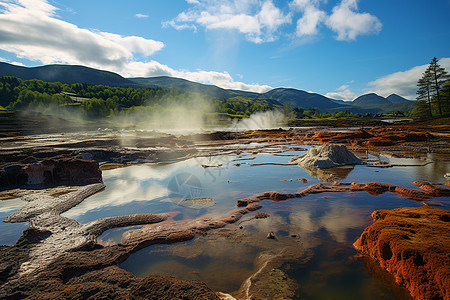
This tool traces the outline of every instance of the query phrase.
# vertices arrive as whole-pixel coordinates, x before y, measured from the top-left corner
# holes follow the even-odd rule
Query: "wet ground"
[[[171,275],[183,280],[200,279],[214,290],[229,293],[235,296],[241,295],[244,281],[260,269],[257,260],[261,253],[291,251],[292,260],[285,256],[277,267],[298,284],[294,297],[305,299],[408,299],[408,292],[394,283],[393,278],[370,259],[358,256],[352,245],[371,221],[370,215],[374,210],[426,205],[390,192],[377,196],[362,192],[342,192],[314,194],[278,202],[262,200],[262,209],[247,214],[235,224],[197,236],[189,241],[165,245],[155,245],[144,248],[129,256],[120,267],[142,277],[152,274]],[[418,156],[363,149],[354,153],[366,160],[366,164],[336,168],[323,173],[312,172],[288,163],[291,158],[303,154],[310,146],[293,142],[266,140],[255,141],[199,142],[195,146],[198,152],[175,162],[142,164],[103,170],[103,182],[107,187],[63,213],[63,217],[86,223],[102,218],[141,213],[171,213],[174,220],[205,218],[217,219],[235,209],[237,200],[266,191],[293,193],[320,182],[379,182],[414,188],[413,181],[428,181],[438,185],[446,183],[444,175],[450,172],[450,161],[445,157],[430,153]],[[73,133],[69,137],[60,135],[48,136],[35,136],[25,141],[3,141],[6,148],[32,147],[43,144],[48,145],[77,142],[91,137],[90,133]],[[2,223],[0,244],[14,244],[28,227],[27,223]],[[120,243],[123,233],[141,226],[108,229],[97,240],[105,246]],[[19,198],[8,197],[4,192],[0,207],[0,218],[3,219],[26,204]],[[428,204],[450,210],[450,196],[433,199]],[[394,165],[388,168],[370,166],[379,161]],[[257,213],[267,213],[265,218],[255,218]],[[268,232],[274,233],[274,239],[267,239]],[[108,132],[104,138],[112,138]],[[130,142],[130,137],[121,140]]]

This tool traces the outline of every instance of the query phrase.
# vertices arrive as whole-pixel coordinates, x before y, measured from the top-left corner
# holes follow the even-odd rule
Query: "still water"
[[[156,245],[141,250],[131,255],[121,266],[139,276],[152,274],[171,275],[181,279],[199,279],[205,282],[214,290],[230,293],[238,290],[243,281],[255,271],[254,261],[257,254],[268,249],[266,235],[271,230],[278,239],[272,241],[280,244],[282,239],[294,236],[300,241],[302,251],[313,253],[307,262],[299,263],[294,260],[288,263],[287,274],[299,283],[301,298],[313,299],[408,299],[407,292],[393,283],[392,278],[371,261],[358,256],[352,245],[362,232],[371,222],[370,214],[375,210],[424,205],[392,193],[374,196],[365,192],[345,193],[323,193],[280,202],[262,201],[263,208],[257,212],[269,213],[269,218],[258,220],[250,219],[256,212],[248,214],[241,221],[244,239],[240,240],[226,235],[199,236],[190,241],[168,245]],[[243,149],[237,153],[194,158],[172,164],[142,165],[103,171],[105,190],[90,197],[62,215],[82,223],[105,217],[137,213],[151,213],[176,212],[176,220],[197,218],[203,216],[217,218],[236,208],[236,201],[253,194],[273,190],[285,192],[294,192],[319,182],[322,178],[295,165],[287,165],[291,157],[305,153],[303,148],[283,150],[283,146],[274,146],[272,153],[260,153],[251,149]],[[445,181],[443,176],[450,171],[450,161],[436,161],[432,156],[422,159],[398,158],[384,155],[368,158],[384,160],[399,165],[411,165],[388,168],[375,168],[361,165],[339,170],[339,182],[383,182],[414,188],[413,181],[425,180],[440,184]],[[3,233],[0,239],[1,244],[11,244],[27,226],[23,224],[9,224],[1,223],[0,228]],[[14,199],[1,202],[0,217],[4,218],[23,204],[20,200]],[[100,240],[120,242],[123,233],[136,227],[109,230],[101,236]],[[209,200],[196,206],[179,200],[201,196]],[[435,203],[450,210],[450,197],[434,199]]]

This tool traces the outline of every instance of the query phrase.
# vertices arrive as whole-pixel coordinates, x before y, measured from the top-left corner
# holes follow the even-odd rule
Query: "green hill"
[[[314,93],[310,93],[305,91],[289,88],[277,88],[260,95],[263,98],[273,99],[278,101],[283,104],[288,104],[292,107],[301,107],[305,109],[310,109],[312,108],[317,109],[320,111],[328,111],[334,109],[344,109],[348,106],[339,104],[326,97],[319,94]]]
[[[371,107],[383,105],[388,104],[392,103],[391,102],[385,98],[378,95],[374,93],[370,93],[358,97],[354,100],[353,100],[352,104],[361,107]]]
[[[26,67],[18,66],[2,62],[0,62],[0,76],[12,76],[20,78],[24,80],[37,79],[47,82],[58,82],[71,84],[74,83],[85,83],[93,85],[126,86],[132,86],[133,82],[113,72],[99,70],[83,66],[73,65],[49,65],[34,67]]]

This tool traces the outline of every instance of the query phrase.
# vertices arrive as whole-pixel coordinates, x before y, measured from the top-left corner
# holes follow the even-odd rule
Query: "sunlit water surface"
[[[140,165],[103,171],[105,190],[92,196],[62,215],[82,223],[105,217],[137,213],[151,213],[176,212],[175,220],[190,219],[202,216],[219,217],[236,208],[236,201],[252,194],[273,190],[285,192],[295,192],[320,181],[298,166],[287,164],[291,157],[305,153],[304,151],[286,151],[281,155],[266,153],[254,153],[250,150],[243,150],[242,154],[224,155],[194,158],[172,164],[152,165]],[[370,214],[375,210],[424,205],[392,193],[374,196],[365,192],[345,193],[324,193],[278,202],[265,200],[261,211],[270,214],[269,218],[245,223],[244,229],[256,237],[265,238],[267,232],[273,231],[277,237],[297,236],[305,249],[310,249],[315,254],[307,264],[298,264],[294,261],[290,264],[289,275],[300,283],[300,297],[308,299],[408,299],[406,291],[395,285],[391,277],[370,260],[357,257],[352,245],[362,232],[371,222]],[[262,249],[258,246],[225,238],[209,239],[205,236],[199,236],[190,241],[168,245],[156,245],[141,250],[131,255],[121,266],[139,276],[152,274],[173,275],[180,279],[199,279],[206,282],[214,290],[229,292],[238,290],[243,281],[254,272],[254,259]],[[392,163],[415,165],[389,168],[374,168],[362,165],[340,172],[341,182],[383,182],[414,188],[413,180],[427,180],[435,183],[444,182],[443,175],[450,171],[450,163],[446,161],[435,161],[431,155],[426,159],[395,158],[388,156],[372,157],[368,158],[386,160]],[[25,224],[9,224],[1,223],[0,228],[3,232],[0,238],[1,244],[12,244],[26,227]],[[182,204],[180,198],[212,197],[213,201],[201,208],[193,208]],[[15,199],[1,202],[0,217],[5,217],[22,206],[22,201]],[[108,230],[99,238],[104,241],[120,241],[123,232],[137,227]],[[450,197],[433,199],[435,203],[446,209],[450,209]],[[271,150],[281,150],[280,145]],[[306,183],[298,180],[303,178],[307,179]]]

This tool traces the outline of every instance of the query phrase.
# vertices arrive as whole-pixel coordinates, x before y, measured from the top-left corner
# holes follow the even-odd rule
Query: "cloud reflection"
[[[290,201],[297,201],[297,203],[286,203],[289,207],[289,213],[287,216],[281,211],[267,207],[263,212],[268,212],[270,216],[268,218],[252,222],[252,226],[258,231],[269,232],[269,231],[278,232],[286,232],[286,234],[299,236],[305,248],[312,248],[316,246],[318,241],[315,237],[317,237],[321,230],[325,229],[337,242],[342,243],[353,242],[348,240],[347,236],[349,229],[359,228],[363,228],[367,221],[363,214],[365,213],[355,205],[348,203],[345,198],[333,199],[322,199],[323,195],[314,197],[318,197],[313,201],[308,201],[309,199],[295,199]]]
[[[13,199],[9,200],[0,200],[0,213],[6,213],[10,212],[15,211],[23,207],[26,203],[26,202],[19,199]]]
[[[141,202],[151,201],[170,202],[167,198],[169,194],[167,186],[170,179],[174,176],[182,172],[189,172],[198,176],[205,175],[208,170],[203,168],[202,164],[208,165],[212,162],[210,157],[198,157],[177,163],[164,165],[140,165],[103,171],[103,178],[107,189],[86,199],[81,203],[75,207],[64,213],[65,217],[77,219],[80,216],[94,210],[98,211],[110,207],[116,207],[126,205],[136,201]],[[215,163],[219,163],[224,164],[232,159],[228,156],[218,156],[213,159]]]

